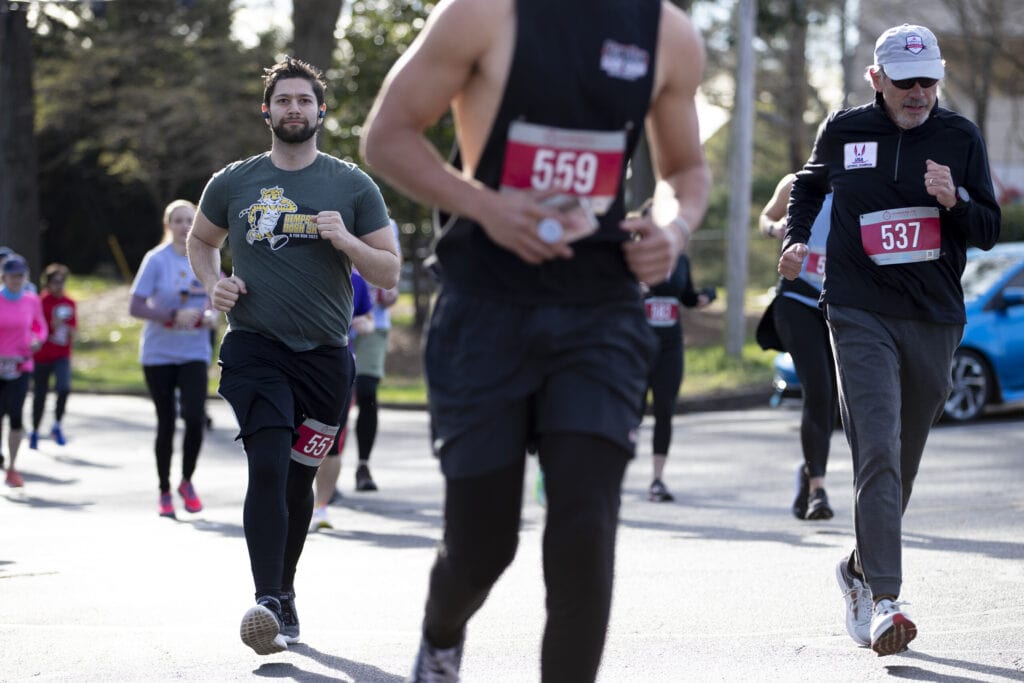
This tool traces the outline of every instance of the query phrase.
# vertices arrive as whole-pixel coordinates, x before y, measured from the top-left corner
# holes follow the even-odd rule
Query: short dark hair
[[[310,82],[319,106],[323,105],[326,87],[322,72],[314,66],[308,63],[286,55],[282,61],[269,68],[264,69],[265,88],[263,98],[263,103],[269,106],[274,89],[280,79],[301,78]]]

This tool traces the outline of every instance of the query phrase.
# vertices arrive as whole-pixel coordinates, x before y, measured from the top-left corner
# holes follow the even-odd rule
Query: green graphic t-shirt
[[[386,207],[377,185],[358,167],[321,152],[311,165],[293,172],[275,168],[268,152],[227,166],[212,177],[200,198],[200,210],[213,224],[228,230],[234,274],[244,280],[248,293],[241,296],[227,316],[231,330],[251,331],[282,342],[294,351],[304,351],[323,345],[346,346],[352,311],[351,260],[334,248],[329,241],[321,239],[312,218],[322,211],[338,211],[348,231],[360,237],[380,229],[390,229]]]

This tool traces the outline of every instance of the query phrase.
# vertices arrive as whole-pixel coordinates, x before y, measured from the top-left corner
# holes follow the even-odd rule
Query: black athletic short
[[[231,405],[240,426],[239,439],[266,428],[290,428],[299,437],[302,425],[312,420],[336,433],[342,412],[349,402],[354,374],[354,363],[347,347],[321,346],[306,352],[294,352],[281,343],[251,332],[229,331],[223,341],[220,351],[221,378],[219,392]]]
[[[476,476],[503,468],[525,455],[526,449],[545,433],[578,433],[602,436],[621,446],[628,455],[633,454],[641,420],[649,370],[656,348],[656,340],[647,323],[640,300],[585,305],[508,303],[479,297],[449,288],[442,290],[431,318],[425,354],[434,451],[440,457],[444,474],[450,478]]]

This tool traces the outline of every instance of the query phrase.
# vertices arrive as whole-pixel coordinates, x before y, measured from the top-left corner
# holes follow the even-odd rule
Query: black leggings
[[[181,364],[143,365],[145,380],[156,410],[157,426],[155,450],[160,492],[170,493],[170,473],[175,427],[179,407],[176,403],[176,388],[180,406],[180,413],[185,425],[182,447],[182,480],[191,480],[202,444],[205,421],[205,404],[208,384],[206,363],[199,360]]]
[[[293,437],[292,430],[284,428],[266,428],[242,438],[248,464],[248,483],[243,510],[243,524],[257,599],[265,595],[279,596],[281,591],[293,591],[296,568],[303,549],[312,514],[314,499],[312,485],[317,468],[297,463],[290,456]]]
[[[803,398],[801,429],[801,444],[808,477],[825,477],[831,440],[838,408],[837,385],[828,328],[823,313],[818,309],[784,296],[779,296],[774,307],[774,321],[779,336],[792,357],[795,370],[800,381]]]
[[[51,376],[55,376],[55,383],[54,388],[56,399],[54,418],[57,423],[61,422],[65,413],[67,401],[70,393],[70,366],[68,358],[63,358],[51,363],[36,363],[33,374],[32,430],[37,432],[41,423],[44,412],[47,395],[49,389]]]
[[[682,331],[677,325],[665,330],[657,330],[659,345],[657,354],[648,378],[648,385],[651,391],[652,407],[655,422],[653,432],[653,454],[667,456],[672,434],[672,420],[684,374],[684,353]]]
[[[13,380],[0,380],[0,424],[4,415],[8,416],[10,431],[23,430],[23,410],[29,387],[29,373],[25,372]]]
[[[600,663],[610,611],[621,484],[629,454],[611,441],[580,434],[554,434],[541,436],[538,451],[544,473],[548,508],[543,543],[547,619],[542,648],[542,681],[594,681]],[[484,602],[493,584],[512,560],[518,547],[525,459],[505,469],[478,477],[446,480],[445,531],[431,574],[423,633],[437,647],[453,647],[462,637],[467,622]]]
[[[381,378],[365,375],[357,375],[355,383],[356,401],[359,409],[356,421],[356,433],[358,449],[358,460],[363,461],[368,461],[374,444],[377,431],[378,419],[377,388]]]

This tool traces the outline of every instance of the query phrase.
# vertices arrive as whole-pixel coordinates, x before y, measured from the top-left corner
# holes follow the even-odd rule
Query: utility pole
[[[731,130],[729,173],[731,189],[729,211],[727,256],[727,311],[725,349],[726,353],[737,358],[741,357],[746,334],[745,315],[745,291],[747,282],[748,254],[753,146],[752,142],[754,118],[753,106],[754,92],[754,66],[753,41],[755,36],[756,0],[739,0],[737,8],[737,46],[738,56]]]

